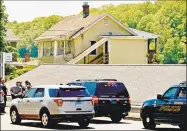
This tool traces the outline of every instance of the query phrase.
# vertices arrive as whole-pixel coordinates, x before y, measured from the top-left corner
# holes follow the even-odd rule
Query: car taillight
[[[93,96],[92,99],[93,104],[97,104],[99,101],[97,96]]]
[[[62,106],[63,104],[63,103],[62,99],[54,99],[54,101],[57,105],[58,106]]]
[[[131,103],[130,96],[128,96],[128,103],[130,104]]]

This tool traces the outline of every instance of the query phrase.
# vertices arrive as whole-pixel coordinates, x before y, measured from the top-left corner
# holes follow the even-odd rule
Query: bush
[[[36,67],[37,66],[25,66],[21,69],[16,68],[15,70],[11,70],[13,71],[9,74],[8,75],[8,80],[11,80],[29,71],[30,71]]]

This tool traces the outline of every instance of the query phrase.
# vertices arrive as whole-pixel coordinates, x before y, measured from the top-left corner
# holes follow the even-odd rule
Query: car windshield
[[[59,89],[49,89],[49,93],[50,97],[90,97],[90,95],[85,88],[61,88]]]
[[[97,86],[95,94],[96,96],[105,97],[113,96],[118,97],[128,97],[129,95],[129,94],[124,84],[119,82],[100,82],[96,84],[98,85]]]

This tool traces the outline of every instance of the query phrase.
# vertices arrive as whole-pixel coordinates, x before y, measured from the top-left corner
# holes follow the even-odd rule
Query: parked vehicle
[[[187,83],[185,82],[183,82],[178,85],[175,85],[169,88],[163,95],[159,94],[158,94],[156,99],[153,99],[145,101],[141,109],[141,113],[140,113],[144,127],[147,129],[154,129],[156,126],[157,125],[165,123],[178,126],[182,129],[183,129],[187,130]]]
[[[77,80],[73,82],[67,83],[70,85],[77,85],[86,87],[93,99],[95,112],[95,117],[105,116],[110,117],[113,122],[120,122],[123,117],[127,116],[131,109],[131,106],[130,97],[126,87],[125,86],[122,82],[119,82],[115,79],[104,79],[90,80],[86,79],[84,80]]]
[[[0,114],[2,112],[5,106],[4,95],[5,95],[3,90],[0,88]]]
[[[40,86],[35,86],[33,87],[21,98],[14,99],[10,108],[10,114],[11,122],[14,124],[19,124],[22,120],[26,119],[31,120],[41,120],[42,126],[45,127],[51,126],[63,121],[78,122],[79,126],[83,128],[87,127],[89,124],[90,118],[91,120],[94,116],[94,110],[93,105],[92,98],[88,92],[85,87],[81,86],[55,85],[38,85]]]

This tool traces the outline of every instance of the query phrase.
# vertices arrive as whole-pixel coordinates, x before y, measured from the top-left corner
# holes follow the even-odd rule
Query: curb
[[[123,120],[130,120],[137,121],[141,121],[141,118],[135,117],[129,117],[131,116],[127,117]]]

